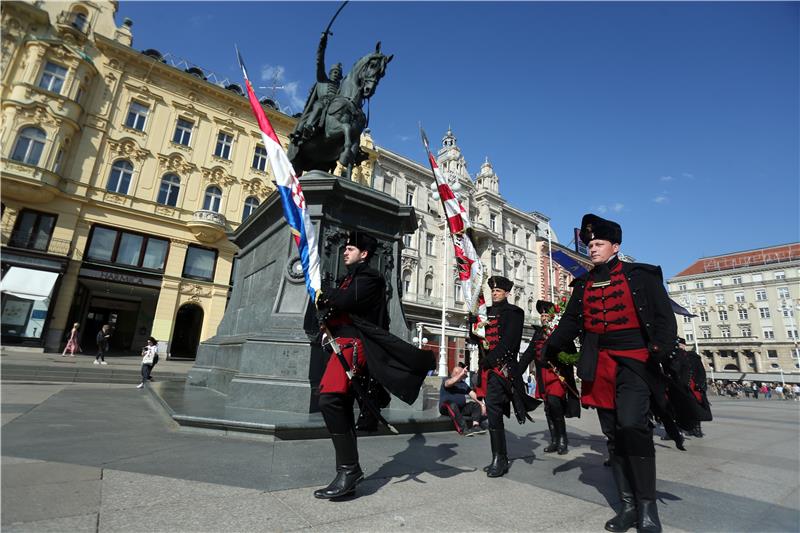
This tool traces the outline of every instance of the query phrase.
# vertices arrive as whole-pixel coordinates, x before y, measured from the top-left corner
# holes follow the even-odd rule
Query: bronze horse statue
[[[347,176],[350,177],[353,166],[358,164],[367,157],[360,151],[360,136],[367,125],[367,118],[362,108],[364,102],[373,96],[380,80],[384,75],[388,64],[394,55],[386,56],[380,52],[380,42],[378,42],[375,51],[363,57],[356,62],[348,75],[342,79],[337,95],[333,98],[325,111],[324,127],[307,139],[291,140],[287,154],[298,176],[307,170],[322,170],[330,173],[335,169],[338,162],[347,168]]]

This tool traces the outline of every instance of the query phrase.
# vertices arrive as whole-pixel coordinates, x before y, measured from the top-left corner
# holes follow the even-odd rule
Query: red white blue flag
[[[248,99],[259,126],[272,171],[282,203],[285,218],[290,228],[299,252],[307,289],[312,301],[316,301],[321,286],[320,263],[315,230],[308,213],[305,200],[299,180],[273,128],[256,96],[247,74],[243,60],[237,48],[237,57],[244,76]]]
[[[424,130],[420,129],[421,135],[432,171],[436,180],[438,192],[444,208],[454,247],[459,280],[470,312],[477,312],[483,305],[483,312],[486,312],[482,294],[482,286],[484,279],[484,269],[470,237],[466,232],[471,226],[467,212],[455,194],[439,168],[435,158],[430,150],[428,140]]]

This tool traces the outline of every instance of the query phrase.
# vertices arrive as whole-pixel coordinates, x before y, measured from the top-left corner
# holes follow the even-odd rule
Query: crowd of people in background
[[[800,384],[769,383],[763,382],[751,382],[745,381],[739,382],[718,380],[709,382],[709,390],[714,394],[720,396],[725,396],[736,399],[776,399],[800,401]]]

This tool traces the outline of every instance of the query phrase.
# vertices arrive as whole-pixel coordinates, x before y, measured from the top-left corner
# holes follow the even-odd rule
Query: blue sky
[[[619,222],[623,228],[623,251],[643,261],[662,265],[666,277],[673,276],[699,257],[800,240],[800,193],[799,132],[800,4],[763,2],[582,3],[386,2],[350,2],[335,22],[327,53],[328,65],[341,60],[346,70],[381,39],[383,52],[396,55],[371,102],[371,129],[376,143],[424,163],[417,123],[421,121],[435,146],[451,124],[474,177],[487,155],[500,178],[502,194],[518,209],[546,213],[564,245],[583,214],[590,211]],[[275,93],[281,105],[299,112],[315,77],[314,57],[319,36],[339,4],[327,2],[123,2],[116,16],[133,18],[134,48],[158,48],[240,83],[232,45],[237,42],[258,85],[283,84]]]

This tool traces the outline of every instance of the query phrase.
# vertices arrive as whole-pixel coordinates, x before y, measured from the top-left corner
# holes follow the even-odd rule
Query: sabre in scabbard
[[[324,320],[320,320],[320,330],[326,336],[328,340],[324,345],[329,345],[342,366],[356,395],[361,401],[361,405],[367,408],[370,413],[393,434],[399,434],[398,430],[384,418],[379,409],[372,401],[358,380],[354,378],[354,371],[344,356],[343,351],[336,338],[331,332]]]
[[[548,364],[554,373],[562,384],[564,386],[576,397],[580,398],[580,396],[574,388],[566,381],[565,377],[561,375],[561,374],[557,368],[553,363],[548,361]]]

